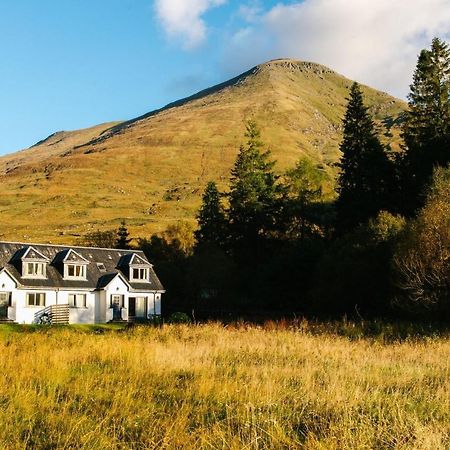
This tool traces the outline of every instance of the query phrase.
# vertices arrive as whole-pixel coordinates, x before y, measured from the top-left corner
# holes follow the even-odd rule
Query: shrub
[[[168,321],[169,323],[178,324],[187,324],[192,322],[191,318],[186,314],[182,312],[175,312],[169,317]]]
[[[429,310],[450,315],[450,168],[445,169],[440,168],[435,171],[433,184],[428,193],[426,204],[420,212],[416,220],[411,223],[398,248],[394,258],[394,265],[396,272],[396,281],[401,293],[395,302],[403,308],[415,311]]]

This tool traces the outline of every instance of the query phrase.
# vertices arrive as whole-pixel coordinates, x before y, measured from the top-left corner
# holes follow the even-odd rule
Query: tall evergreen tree
[[[273,169],[275,162],[270,160],[270,151],[263,151],[263,144],[260,137],[260,132],[254,121],[248,121],[246,128],[247,145],[240,147],[239,153],[231,173],[230,191],[228,195],[229,201],[229,229],[232,247],[247,246],[254,246],[260,238],[267,237],[274,228],[276,221],[276,215],[281,189]]]
[[[129,233],[124,220],[122,220],[117,232],[116,247],[116,248],[121,249],[129,249],[130,247],[131,238],[129,238]]]
[[[226,223],[224,211],[221,202],[220,193],[215,182],[211,181],[208,182],[203,195],[202,204],[197,217],[198,224],[198,228],[195,233],[195,237],[197,242],[197,246],[214,245],[219,247],[223,247],[226,237]]]
[[[425,196],[426,187],[431,179],[434,166],[439,165],[444,166],[450,162],[450,50],[447,44],[438,38],[432,40],[431,50],[421,50],[408,97],[409,103],[409,109],[405,116],[405,121],[403,127],[403,136],[405,143],[405,151],[403,161],[403,176],[404,180],[402,204],[405,212],[410,214],[422,206]]]
[[[389,192],[392,186],[392,165],[376,133],[373,121],[364,105],[362,92],[358,84],[354,83],[351,88],[349,101],[343,123],[344,129],[343,140],[340,146],[342,157],[339,166],[341,170],[338,180],[338,189],[339,197],[337,201],[337,210],[338,228],[341,233],[347,231],[375,216],[381,209],[388,208],[389,204],[388,200]]]

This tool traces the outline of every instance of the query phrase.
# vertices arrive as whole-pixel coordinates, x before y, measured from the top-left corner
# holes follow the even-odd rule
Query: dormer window
[[[49,259],[41,253],[34,248],[30,246],[24,250],[24,252],[20,259],[22,264],[22,277],[27,278],[46,279],[46,270]]]
[[[46,263],[42,262],[27,262],[25,263],[24,264],[24,272],[23,276],[26,277],[42,278],[46,278]]]
[[[123,262],[123,266],[128,265],[127,271],[129,275],[130,282],[150,282],[150,274],[151,264],[145,259],[139,255],[135,253],[124,256],[125,260]]]
[[[87,268],[89,261],[79,254],[72,249],[64,251],[61,256],[63,264],[63,273],[64,279],[71,280],[87,280]]]
[[[86,277],[86,265],[76,264],[66,264],[65,267],[66,271],[65,278],[81,279],[85,279]]]
[[[147,268],[139,267],[135,267],[131,269],[131,281],[148,281],[149,279],[149,269]]]

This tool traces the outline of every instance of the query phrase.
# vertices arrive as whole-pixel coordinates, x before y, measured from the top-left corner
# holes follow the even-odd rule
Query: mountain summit
[[[245,120],[254,119],[262,131],[262,138],[278,162],[277,169],[281,171],[293,165],[300,158],[308,157],[332,173],[334,164],[339,158],[339,144],[341,137],[341,123],[345,110],[348,91],[352,81],[319,64],[286,59],[280,59],[261,64],[230,80],[126,122],[105,124],[83,130],[55,133],[29,149],[0,158],[0,182],[2,186],[1,239],[29,239],[55,242],[73,240],[78,235],[97,229],[115,228],[121,219],[125,218],[134,236],[146,236],[151,232],[165,229],[168,224],[179,219],[193,220],[204,186],[208,180],[215,180],[223,187],[227,182],[239,145],[244,142]],[[398,121],[406,103],[368,87],[363,87],[366,102],[386,141],[395,148],[399,141]]]

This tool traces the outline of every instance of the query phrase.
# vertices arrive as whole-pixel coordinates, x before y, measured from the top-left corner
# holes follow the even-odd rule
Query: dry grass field
[[[344,334],[331,327],[318,330],[304,321],[294,326],[272,323],[263,326],[167,325],[162,328],[135,327],[127,330],[94,327],[44,328],[2,326],[0,330],[1,377],[0,390],[0,447],[10,449],[272,449],[422,449],[437,450],[450,448],[450,339],[447,335],[394,339],[382,329],[371,337],[365,337],[349,323]]]

